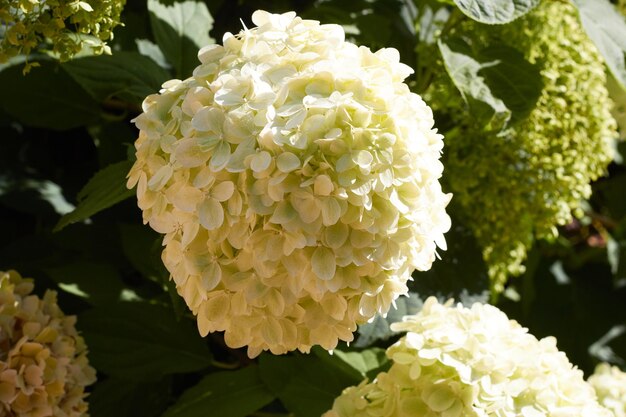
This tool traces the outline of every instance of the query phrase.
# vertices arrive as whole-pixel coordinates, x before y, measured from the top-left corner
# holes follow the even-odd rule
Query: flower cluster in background
[[[48,416],[75,417],[86,415],[87,404],[84,400],[84,387],[95,382],[95,370],[89,366],[84,342],[75,329],[76,317],[64,315],[57,305],[55,292],[47,290],[43,298],[30,294],[33,288],[32,280],[24,279],[15,271],[0,272],[0,415],[20,417],[44,417]]]
[[[589,377],[588,381],[594,389],[601,405],[611,411],[615,417],[626,417],[626,373],[622,372],[618,367],[610,365],[606,363],[601,363],[596,368],[594,374]]]
[[[393,324],[392,329],[408,333],[386,351],[393,364],[389,371],[380,373],[372,383],[365,381],[358,386],[348,388],[336,399],[332,409],[324,417],[366,417],[416,416],[429,417],[494,416],[555,417],[560,416],[610,417],[610,413],[598,404],[592,387],[584,381],[582,371],[572,367],[565,354],[557,349],[555,339],[551,337],[538,340],[516,322],[508,319],[506,315],[495,307],[476,303],[470,308],[440,303],[432,296],[417,315],[405,317],[402,322]]]
[[[250,357],[266,349],[278,354],[297,349],[306,352],[316,343],[331,350],[339,340],[351,341],[357,325],[387,311],[393,301],[407,291],[406,282],[414,269],[427,270],[435,258],[436,247],[445,248],[444,232],[451,226],[445,208],[451,197],[440,190],[442,136],[435,131],[432,110],[402,82],[413,70],[399,62],[399,53],[392,48],[374,52],[345,41],[342,27],[301,19],[292,12],[277,16],[257,10],[252,19],[258,27],[242,31],[239,35],[225,34],[223,46],[211,45],[199,51],[200,64],[190,79],[167,81],[158,95],[149,96],[143,103],[144,113],[134,120],[141,133],[136,143],[137,160],[129,175],[129,187],[137,186],[138,203],[149,226],[165,235],[163,260],[184,299],[197,318],[201,334],[225,330],[225,342],[233,348],[247,346]]]
[[[468,21],[458,29],[458,33],[484,45],[504,43],[519,49],[530,62],[540,66],[544,87],[536,106],[526,119],[502,132],[486,132],[469,117],[467,112],[458,111],[458,100],[450,100],[449,95],[432,94],[432,107],[448,113],[460,131],[447,141],[446,164],[446,179],[460,207],[459,214],[471,228],[484,249],[484,254],[495,291],[501,291],[508,276],[523,273],[522,263],[535,238],[555,237],[558,233],[556,227],[572,221],[572,212],[580,211],[580,203],[591,195],[590,182],[603,175],[613,156],[613,141],[617,138],[616,124],[610,113],[612,105],[607,92],[603,60],[581,26],[576,8],[568,2],[544,1],[530,13],[508,25],[487,26]]]
[[[24,0],[0,0],[0,22],[2,22],[0,38],[0,63],[20,54],[28,56],[32,52],[38,50],[49,50],[58,55],[61,62],[70,59],[86,45],[96,53],[108,52],[108,47],[104,42],[112,37],[112,31],[120,22],[120,15],[126,0],[75,0],[71,1],[59,0],[36,1]]]

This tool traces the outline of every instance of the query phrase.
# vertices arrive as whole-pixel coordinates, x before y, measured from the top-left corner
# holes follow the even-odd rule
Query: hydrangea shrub
[[[26,0],[0,0],[0,20],[4,27],[4,32],[0,40],[0,63],[4,62],[10,58],[20,54],[28,56],[32,52],[37,50],[41,44],[47,44],[41,50],[49,50],[58,55],[61,61],[65,61],[71,58],[85,46],[89,46],[95,53],[109,52],[109,47],[104,42],[112,37],[112,30],[120,23],[120,15],[126,0],[75,0],[71,1],[59,0],[34,1]]]
[[[76,318],[72,316],[65,316],[58,306],[55,292],[47,290],[43,298],[31,294],[33,284],[31,280],[22,278],[16,271],[0,272],[0,416],[23,417],[73,417],[86,416],[88,406],[85,399],[84,387],[95,382],[95,370],[89,366],[86,347],[82,338],[75,329]]]
[[[612,412],[615,417],[626,417],[626,373],[622,371],[616,366],[612,366],[607,363],[599,363],[593,374],[589,377],[588,381],[594,389],[598,397],[599,403]]]
[[[374,381],[347,388],[323,417],[407,417],[411,416],[430,417],[504,416],[545,417],[579,416],[583,417],[610,417],[610,413],[598,404],[593,388],[585,382],[581,371],[572,366],[565,354],[556,348],[556,339],[549,337],[539,340],[494,306],[475,303],[470,309],[461,305],[453,306],[451,301],[442,305],[432,296],[417,315],[407,316],[400,322],[392,325],[393,330],[407,332],[400,340],[387,349],[387,355],[393,363],[389,371],[380,373]]]
[[[501,132],[487,131],[465,112],[459,110],[459,100],[451,100],[450,94],[432,94],[433,106],[451,116],[459,133],[446,142],[446,180],[460,208],[459,215],[473,231],[482,247],[495,291],[501,291],[508,276],[521,274],[527,252],[536,238],[552,238],[558,235],[557,227],[572,222],[572,212],[580,213],[581,202],[591,195],[590,182],[604,174],[613,157],[613,141],[617,138],[616,123],[611,114],[612,104],[607,91],[603,59],[582,28],[576,8],[568,1],[543,1],[535,10],[508,25],[490,26],[469,22],[462,24],[456,34],[465,36],[482,45],[508,45],[519,49],[528,61],[539,66],[544,86],[535,108],[526,119]]]
[[[451,197],[440,190],[442,136],[435,131],[432,110],[402,82],[413,70],[400,62],[396,49],[373,51],[345,41],[342,27],[299,18],[293,12],[279,15],[258,11],[252,17],[257,27],[224,36],[223,45],[209,45],[199,51],[200,64],[190,79],[166,81],[160,93],[148,97],[143,104],[143,113],[134,120],[141,133],[135,144],[137,159],[129,175],[128,187],[137,186],[138,203],[146,223],[164,235],[163,261],[192,312],[197,316],[200,334],[225,330],[225,342],[232,348],[247,346],[250,357],[268,349],[276,355],[297,349],[307,353],[314,344],[332,350],[339,340],[351,341],[357,324],[386,313],[394,299],[407,292],[406,283],[414,269],[427,270],[435,258],[436,247],[445,249],[444,233],[451,227],[445,208]]]

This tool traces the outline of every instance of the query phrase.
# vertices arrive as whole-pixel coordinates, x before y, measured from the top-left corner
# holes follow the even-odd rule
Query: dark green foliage
[[[126,26],[117,28],[110,56],[83,56],[62,64],[45,57],[31,58],[40,64],[23,77],[23,61],[0,66],[0,271],[14,268],[35,279],[38,294],[50,288],[59,291],[59,304],[66,313],[78,315],[77,326],[88,344],[90,361],[100,377],[88,397],[92,417],[214,417],[276,416],[319,417],[342,390],[389,367],[384,351],[396,338],[388,325],[418,311],[428,295],[469,304],[490,301],[490,281],[480,245],[469,227],[463,223],[463,207],[453,199],[450,208],[454,227],[446,236],[448,247],[428,272],[415,272],[406,297],[399,298],[390,313],[360,326],[353,343],[340,345],[333,355],[316,347],[311,354],[295,353],[249,359],[243,349],[228,349],[220,333],[200,338],[193,318],[161,262],[162,237],[143,224],[133,193],[125,188],[137,132],[130,121],[141,112],[141,101],[169,79],[190,77],[197,62],[197,49],[241,28],[240,17],[249,28],[251,12],[261,7],[277,13],[295,9],[303,17],[349,26],[348,38],[374,49],[393,46],[400,51],[402,61],[417,71],[408,80],[412,90],[445,102],[466,120],[471,120],[473,133],[488,131],[495,136],[502,129],[526,124],[544,86],[537,63],[531,63],[514,45],[473,43],[453,33],[472,18],[488,24],[505,24],[534,8],[537,0],[423,1],[377,0],[341,1],[285,0],[274,2],[258,0],[224,1],[129,0],[122,16]],[[580,219],[560,228],[558,239],[537,245],[530,253],[525,274],[507,284],[503,293],[491,300],[539,337],[554,335],[573,363],[588,373],[599,360],[626,366],[626,167],[612,163],[608,176],[598,181]],[[615,78],[625,85],[623,19],[606,11],[607,1],[576,0],[585,30],[598,47]],[[450,115],[435,113],[436,126],[448,141],[463,134]],[[443,78],[463,94],[449,95],[435,83]],[[524,219],[516,218],[503,229],[517,227]],[[476,172],[466,172],[463,179],[476,180]]]

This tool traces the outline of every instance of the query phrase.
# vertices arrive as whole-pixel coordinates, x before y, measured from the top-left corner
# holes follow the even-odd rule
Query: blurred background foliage
[[[160,260],[160,236],[143,224],[132,191],[125,190],[125,176],[133,157],[136,131],[130,120],[141,112],[141,100],[170,78],[187,78],[197,63],[197,48],[220,39],[224,32],[238,32],[244,24],[250,28],[252,11],[262,9],[278,13],[293,10],[303,17],[343,25],[350,40],[372,48],[393,47],[399,49],[402,61],[417,71],[408,81],[413,91],[423,94],[446,77],[438,41],[449,25],[468,19],[452,2],[384,0],[256,0],[222,1],[128,0],[113,40],[108,42],[113,54],[96,56],[86,52],[63,64],[44,54],[31,54],[30,61],[40,65],[22,76],[23,58],[18,57],[0,66],[0,161],[0,270],[15,269],[35,280],[37,294],[49,288],[59,291],[59,303],[66,313],[79,315],[78,326],[88,343],[92,365],[98,370],[99,380],[89,395],[91,416],[186,416],[217,415],[226,417],[283,415],[320,416],[345,386],[356,384],[387,366],[384,349],[395,339],[387,324],[418,310],[426,296],[435,295],[442,300],[452,297],[464,303],[491,301],[539,337],[556,335],[560,349],[588,375],[599,360],[626,367],[626,148],[621,142],[606,175],[593,183],[593,193],[579,218],[560,228],[558,238],[537,242],[529,252],[524,273],[509,280],[501,294],[492,293],[488,273],[475,237],[460,220],[459,207],[452,204],[453,229],[447,235],[449,248],[429,272],[414,273],[410,296],[400,298],[390,313],[360,327],[356,343],[341,346],[332,354],[317,348],[311,355],[293,354],[276,357],[266,354],[254,361],[247,358],[245,351],[228,349],[219,333],[200,339],[193,318],[171,284]],[[612,70],[612,97],[623,111],[626,102],[618,62]],[[453,135],[454,126],[436,114],[437,125],[446,136]],[[461,101],[456,102],[458,112],[469,111]],[[624,20],[612,9],[612,19]],[[532,86],[532,73],[523,81]],[[582,11],[586,1],[577,1]]]

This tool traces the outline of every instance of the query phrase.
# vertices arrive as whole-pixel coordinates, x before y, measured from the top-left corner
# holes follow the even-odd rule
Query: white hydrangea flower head
[[[88,365],[87,351],[84,341],[75,328],[76,316],[65,316],[57,304],[55,291],[47,291],[43,298],[30,294],[33,288],[32,280],[24,279],[15,271],[0,272],[0,416],[23,417],[76,417],[87,416],[88,405],[85,401],[84,387],[95,382],[96,371]]]
[[[391,325],[394,330],[408,333],[386,351],[393,364],[389,371],[380,373],[373,382],[364,381],[359,386],[347,388],[323,417],[474,417],[610,417],[610,413],[598,404],[592,387],[584,381],[582,372],[572,366],[565,354],[557,349],[553,336],[538,340],[516,322],[508,319],[504,313],[495,307],[477,303],[468,308],[450,303],[440,304],[431,296],[417,315],[405,317],[403,322]]]
[[[594,389],[599,400],[600,404],[612,412],[614,417],[626,417],[626,373],[622,371],[616,366],[612,366],[607,363],[599,363],[596,368],[593,375],[589,377],[588,382]]]
[[[414,269],[429,270],[437,247],[445,249],[444,233],[451,227],[445,208],[451,197],[440,190],[442,136],[434,129],[432,110],[402,82],[413,70],[401,63],[396,49],[384,49],[374,52],[345,41],[342,27],[299,18],[292,12],[279,15],[258,11],[251,17],[257,27],[224,36],[223,45],[210,45],[199,50],[200,63],[190,79],[166,81],[160,93],[147,97],[135,122],[140,131],[136,145],[137,160],[129,174],[128,187],[137,186],[138,203],[146,223],[165,236],[163,260],[184,299],[197,318],[200,334],[224,330],[226,343],[233,348],[247,346],[251,358],[266,350],[278,355],[296,349],[307,353],[314,344],[332,350],[340,340],[351,341],[357,325],[387,311],[394,299],[407,292],[406,282]]]

